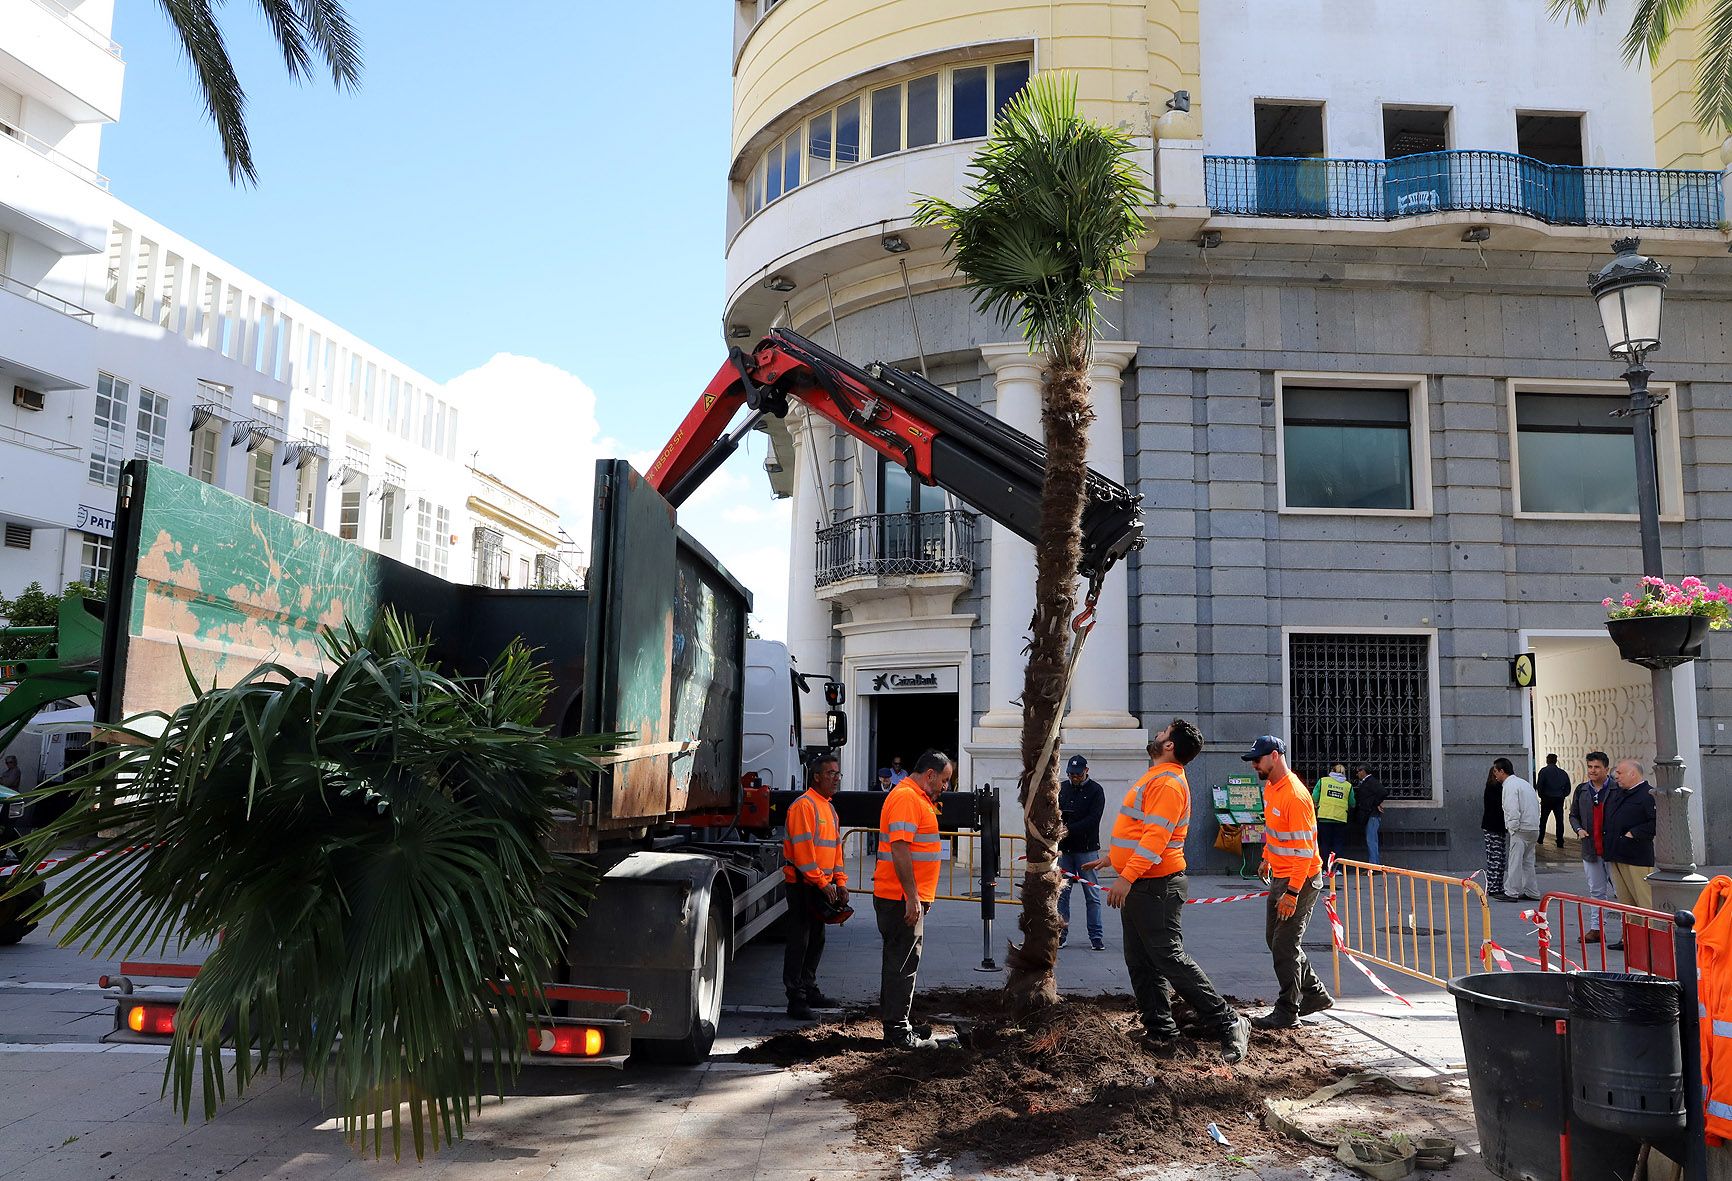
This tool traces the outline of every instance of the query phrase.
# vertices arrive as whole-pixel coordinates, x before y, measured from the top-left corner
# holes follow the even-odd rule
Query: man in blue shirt
[[[1089,884],[1081,886],[1085,899],[1087,924],[1092,950],[1105,951],[1101,901],[1097,870],[1082,868],[1088,863],[1099,859],[1099,830],[1105,803],[1104,788],[1088,776],[1088,761],[1079,753],[1068,760],[1066,781],[1060,787],[1059,806],[1066,831],[1060,842],[1059,868]],[[1061,888],[1058,907],[1067,928],[1060,941],[1061,948],[1067,944],[1071,889],[1076,882],[1067,876]]]

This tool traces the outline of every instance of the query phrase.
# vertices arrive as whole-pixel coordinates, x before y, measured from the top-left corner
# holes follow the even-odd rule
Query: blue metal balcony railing
[[[1715,229],[1724,216],[1719,172],[1695,170],[1552,166],[1518,154],[1489,151],[1444,151],[1380,160],[1205,156],[1205,193],[1214,213],[1270,217],[1387,220],[1451,211],[1511,213],[1554,225]]]

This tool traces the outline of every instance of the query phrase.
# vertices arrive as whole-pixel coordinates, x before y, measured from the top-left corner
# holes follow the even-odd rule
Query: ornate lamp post
[[[1645,356],[1660,346],[1663,295],[1670,269],[1638,253],[1639,238],[1624,238],[1613,243],[1617,256],[1589,280],[1612,356],[1627,363],[1624,375],[1630,390],[1630,405],[1614,413],[1633,419],[1643,575],[1663,577],[1658,492],[1655,411],[1661,401],[1648,388],[1651,372],[1644,364]],[[1650,781],[1657,802],[1656,869],[1650,876],[1656,908],[1669,912],[1692,907],[1706,881],[1694,864],[1689,812],[1689,791],[1682,783],[1684,765],[1677,748],[1676,713],[1671,666],[1676,660],[1664,665],[1642,661],[1650,667],[1657,755]]]

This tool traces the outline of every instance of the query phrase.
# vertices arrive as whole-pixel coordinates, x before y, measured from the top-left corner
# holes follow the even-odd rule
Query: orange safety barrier
[[[1471,970],[1476,960],[1489,971],[1493,945],[1490,906],[1482,886],[1472,879],[1341,859],[1333,861],[1334,873],[1342,878],[1338,902],[1341,928],[1334,951],[1334,981],[1337,994],[1341,991],[1340,962],[1343,953],[1443,988],[1452,977]]]
[[[1624,971],[1677,979],[1672,937],[1674,918],[1663,912],[1618,902],[1560,892],[1548,892],[1533,913],[1539,936],[1541,970],[1558,971],[1585,970],[1612,971],[1603,932],[1601,941],[1589,942],[1586,937],[1592,912],[1601,912],[1602,928],[1611,928],[1606,911],[1618,916],[1622,925]],[[1555,924],[1550,916],[1554,902],[1558,911]],[[1573,940],[1569,919],[1575,917]]]

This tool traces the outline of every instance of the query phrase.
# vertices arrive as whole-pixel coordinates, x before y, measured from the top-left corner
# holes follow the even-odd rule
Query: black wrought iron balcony
[[[1453,211],[1516,214],[1559,226],[1612,226],[1716,229],[1724,215],[1720,173],[1700,170],[1553,166],[1518,154],[1490,151],[1447,151],[1411,155],[1388,160],[1312,159],[1278,157],[1204,156],[1205,195],[1214,213],[1266,217],[1389,220]]]
[[[865,515],[841,521],[817,532],[816,586],[821,587],[856,578],[960,573],[972,576],[975,569],[976,515],[958,509],[922,513]]]

